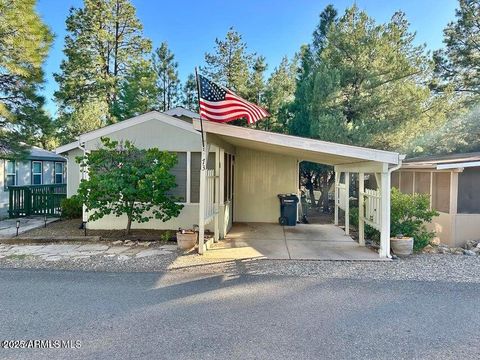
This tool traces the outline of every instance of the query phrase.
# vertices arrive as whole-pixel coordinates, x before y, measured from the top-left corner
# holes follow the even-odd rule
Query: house
[[[67,195],[72,196],[77,190],[81,179],[89,175],[82,172],[75,158],[101,146],[100,137],[108,137],[115,140],[128,140],[141,148],[156,148],[177,153],[178,163],[172,171],[176,175],[177,186],[172,194],[182,198],[184,207],[179,216],[164,223],[154,219],[147,223],[135,224],[134,228],[176,229],[180,227],[189,228],[198,223],[200,230],[200,254],[206,249],[204,242],[204,232],[206,228],[214,232],[214,239],[223,238],[231,228],[233,222],[249,222],[278,223],[280,212],[277,193],[299,193],[299,162],[306,160],[334,166],[336,174],[335,191],[335,224],[339,223],[339,214],[345,213],[345,228],[348,235],[349,209],[349,173],[369,174],[374,172],[379,180],[379,187],[368,192],[364,188],[364,182],[360,182],[361,202],[365,204],[366,212],[358,215],[361,230],[366,222],[381,232],[381,258],[390,256],[389,241],[390,173],[398,167],[402,159],[398,153],[345,145],[273,133],[225,124],[203,121],[203,138],[206,146],[202,148],[201,124],[197,114],[181,108],[176,108],[163,113],[153,111],[79,136],[78,140],[58,148],[56,152],[66,157],[68,178]],[[88,214],[84,211],[84,219],[89,229],[124,229],[126,221],[123,217],[108,216],[96,221],[88,221]],[[364,245],[363,231],[360,231],[360,244]]]
[[[392,173],[392,186],[396,187],[403,193],[421,193],[430,195],[430,206],[439,212],[439,216],[435,217],[429,227],[436,232],[442,243],[457,247],[463,245],[470,240],[478,240],[480,236],[480,152],[475,153],[453,154],[442,156],[434,156],[414,158],[404,161],[401,169]]]
[[[27,157],[22,160],[3,159],[3,166],[0,166],[0,171],[4,172],[0,176],[0,180],[4,183],[0,185],[0,217],[4,217],[8,216],[9,206],[9,188],[16,187],[39,187],[45,185],[63,185],[67,183],[66,159],[56,153],[33,146],[29,149]]]

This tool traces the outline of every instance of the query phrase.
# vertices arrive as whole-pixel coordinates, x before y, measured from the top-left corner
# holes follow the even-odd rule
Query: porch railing
[[[381,194],[379,190],[365,189],[365,192],[361,193],[360,196],[364,196],[365,202],[365,216],[364,221],[369,225],[378,230],[382,229],[381,228]]]
[[[19,186],[9,186],[9,217],[11,218],[28,216],[33,215],[41,215],[54,216],[60,214],[60,204],[62,199],[66,198],[66,184],[53,184],[51,185],[41,185]]]

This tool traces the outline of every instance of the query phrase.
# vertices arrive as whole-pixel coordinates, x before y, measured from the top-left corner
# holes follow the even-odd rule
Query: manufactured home
[[[163,113],[153,111],[79,136],[78,140],[58,148],[57,153],[67,158],[68,187],[66,195],[71,196],[76,193],[81,179],[89,175],[82,172],[74,158],[99,148],[102,136],[117,140],[128,140],[141,148],[156,148],[177,153],[178,163],[172,171],[176,175],[177,186],[173,195],[181,197],[184,207],[177,218],[164,222],[154,219],[147,223],[133,224],[133,228],[146,228],[165,229],[190,228],[196,223],[200,229],[200,240],[199,253],[205,251],[203,234],[206,228],[214,232],[214,240],[225,237],[235,223],[277,223],[280,216],[278,194],[299,193],[299,165],[301,161],[311,161],[334,166],[336,174],[335,191],[335,224],[345,213],[345,234],[349,232],[349,173],[358,173],[362,179],[368,174],[374,174],[379,180],[377,189],[365,189],[363,180],[359,183],[360,201],[366,211],[359,214],[360,232],[360,245],[364,245],[363,228],[365,222],[381,231],[380,257],[387,258],[390,254],[389,243],[390,175],[402,162],[398,153],[345,145],[262,131],[233,125],[204,121],[202,126],[197,114],[182,108],[176,108]],[[88,221],[88,213],[83,213],[88,229],[123,229],[126,222],[122,217],[109,216],[96,221]],[[202,148],[202,137],[205,144]]]

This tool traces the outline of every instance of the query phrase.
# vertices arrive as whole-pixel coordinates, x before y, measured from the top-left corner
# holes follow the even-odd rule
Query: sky
[[[292,57],[302,44],[310,42],[312,33],[318,22],[318,15],[331,2],[341,14],[354,3],[380,23],[387,22],[396,11],[403,10],[411,24],[411,30],[417,33],[416,42],[427,45],[427,49],[434,50],[442,47],[443,29],[454,17],[457,0],[355,0],[315,0],[244,0],[240,1],[214,0],[195,1],[191,0],[133,0],[137,15],[144,27],[144,35],[152,40],[154,49],[163,41],[167,41],[179,64],[179,73],[182,81],[193,71],[195,66],[203,65],[204,53],[213,51],[215,38],[223,38],[231,26],[241,33],[250,51],[266,57],[269,67],[267,72],[272,72],[284,56]],[[54,114],[56,110],[53,94],[57,87],[52,74],[58,72],[63,55],[63,47],[65,34],[65,20],[71,7],[82,7],[83,0],[38,0],[37,8],[42,18],[55,34],[55,40],[45,65],[46,81],[44,92],[47,102],[47,110]]]

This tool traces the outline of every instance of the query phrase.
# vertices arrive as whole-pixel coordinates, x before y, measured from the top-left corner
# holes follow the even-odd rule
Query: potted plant
[[[179,228],[176,234],[177,243],[177,247],[182,250],[189,250],[196,246],[198,235],[197,231],[191,229],[181,229]]]
[[[436,234],[427,230],[424,224],[431,221],[434,216],[438,216],[438,212],[430,209],[430,200],[428,195],[424,194],[402,194],[397,188],[392,188],[391,197],[391,237],[390,241],[391,249],[395,255],[406,256],[411,254],[414,250],[418,251],[424,248]]]

